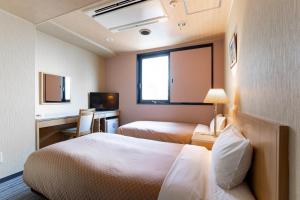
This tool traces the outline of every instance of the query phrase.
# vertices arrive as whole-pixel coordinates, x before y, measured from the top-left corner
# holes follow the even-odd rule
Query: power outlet
[[[3,163],[3,154],[4,153],[0,152],[0,164]]]

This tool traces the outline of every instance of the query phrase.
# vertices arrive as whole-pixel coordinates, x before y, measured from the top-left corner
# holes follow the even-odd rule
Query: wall
[[[36,83],[35,91],[36,113],[41,115],[63,113],[78,113],[80,108],[88,108],[88,93],[94,91],[102,91],[104,88],[105,71],[104,70],[104,62],[102,58],[90,52],[77,47],[40,32],[37,32],[36,59],[36,69],[35,73]],[[71,103],[39,105],[39,72],[54,74],[59,75],[71,77]]]
[[[38,31],[37,33],[34,25],[22,19],[0,10],[0,86],[0,93],[2,94],[0,100],[0,126],[1,130],[0,135],[0,152],[3,152],[3,158],[4,162],[0,164],[0,178],[2,178],[22,170],[25,161],[29,154],[35,150],[35,114],[68,113],[73,113],[78,112],[79,108],[88,108],[88,92],[93,91],[100,91],[104,89],[104,76],[105,78],[104,64],[103,59],[92,53],[59,40]],[[71,77],[71,103],[56,105],[39,105],[39,77],[38,72],[45,72],[54,74],[63,75]]]
[[[108,91],[120,93],[120,100],[121,122],[123,124],[138,120],[151,120],[172,121],[189,122],[209,124],[213,114],[212,106],[203,106],[195,105],[197,106],[167,105],[142,105],[136,103],[136,54],[142,52],[134,52],[132,53],[124,53],[112,58],[106,59],[106,90]],[[214,42],[214,55],[215,73],[214,77],[215,83],[214,82],[215,87],[223,87],[224,79],[224,42],[222,38]],[[179,45],[182,46],[188,46],[193,44]],[[168,48],[174,48],[173,46]]]
[[[34,81],[35,59],[35,29],[34,25],[0,10],[0,87],[0,92],[1,96],[0,101],[0,152],[3,152],[3,158],[4,162],[0,164],[0,178],[7,176],[20,171],[23,169],[23,165],[28,155],[34,151],[35,146],[34,95]]]
[[[300,91],[299,87],[300,69],[300,40],[299,36],[300,30],[300,4],[298,0],[234,0],[226,35],[226,47],[228,46],[234,32],[238,33],[238,64],[230,71],[228,56],[227,51],[225,79],[226,89],[233,103],[238,105],[240,111],[263,117],[269,119],[288,125],[290,129],[289,157],[290,161],[290,200],[300,199],[300,155],[300,125],[299,121],[300,117]],[[226,110],[232,109],[232,105]]]

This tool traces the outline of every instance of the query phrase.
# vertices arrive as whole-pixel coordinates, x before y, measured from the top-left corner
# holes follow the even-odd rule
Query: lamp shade
[[[229,103],[229,99],[226,94],[224,90],[225,89],[210,89],[207,94],[204,100],[204,103],[222,104],[226,104]]]

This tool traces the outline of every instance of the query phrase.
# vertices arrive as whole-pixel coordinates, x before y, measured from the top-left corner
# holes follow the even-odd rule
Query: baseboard
[[[12,179],[22,175],[23,173],[23,171],[19,172],[18,172],[14,174],[8,176],[0,179],[0,184],[8,181]]]

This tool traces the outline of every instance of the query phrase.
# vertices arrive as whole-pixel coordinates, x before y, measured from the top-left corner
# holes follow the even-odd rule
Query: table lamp
[[[210,89],[207,94],[204,100],[204,103],[210,103],[214,104],[214,135],[216,138],[217,134],[217,104],[225,104],[229,103],[229,100],[224,90],[225,89]]]

